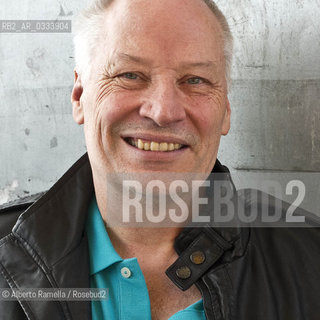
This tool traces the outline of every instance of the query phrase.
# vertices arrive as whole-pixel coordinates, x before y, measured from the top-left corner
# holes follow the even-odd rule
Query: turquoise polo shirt
[[[90,282],[92,288],[108,288],[109,298],[106,300],[92,301],[92,320],[101,320],[105,319],[110,320],[151,320],[151,312],[149,295],[144,277],[136,257],[123,260],[114,249],[104,225],[95,197],[90,205],[86,228],[88,239],[90,263]],[[171,317],[170,320],[206,320],[202,300],[201,300],[178,312]]]

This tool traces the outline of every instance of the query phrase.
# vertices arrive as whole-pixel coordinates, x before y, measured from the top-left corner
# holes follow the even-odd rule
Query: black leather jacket
[[[320,230],[316,222],[309,222],[314,224],[315,228],[187,228],[177,237],[175,246],[180,258],[166,271],[169,278],[179,287],[184,290],[195,282],[202,294],[207,319],[222,320],[320,320]],[[0,288],[89,288],[89,263],[87,239],[84,231],[88,207],[93,194],[92,174],[87,155],[85,155],[46,193],[37,201],[18,203],[0,210]],[[52,301],[10,301],[0,300],[0,320],[36,319],[41,320],[51,320],[65,319],[84,320],[91,319],[91,302]],[[191,262],[190,255],[200,249],[206,256],[205,262],[197,266]],[[176,270],[182,266],[188,266],[192,272],[188,279],[182,280],[177,277]],[[218,162],[213,170],[227,172],[226,168]],[[249,205],[255,204],[252,199],[245,199]]]

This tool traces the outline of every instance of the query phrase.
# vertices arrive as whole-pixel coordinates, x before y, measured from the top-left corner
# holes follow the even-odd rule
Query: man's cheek
[[[219,123],[217,116],[212,113],[208,112],[205,111],[207,110],[199,110],[197,114],[194,118],[195,123],[196,121],[196,126],[200,132],[200,134],[204,137],[210,137],[213,131],[216,131],[217,127]]]
[[[99,108],[104,120],[111,124],[117,122],[125,116],[128,112],[128,105],[130,101],[130,97],[124,98],[111,95],[103,101],[104,102],[99,105]]]

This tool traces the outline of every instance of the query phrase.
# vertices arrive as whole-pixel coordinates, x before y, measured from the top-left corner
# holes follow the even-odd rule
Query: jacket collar
[[[12,231],[14,235],[27,244],[40,256],[45,264],[49,267],[53,266],[75,248],[79,245],[84,235],[84,231],[88,210],[93,194],[93,186],[91,169],[87,153],[76,162],[48,192],[24,212],[19,218]]]
[[[214,221],[214,215],[215,207],[209,204],[205,212],[213,220],[207,224],[203,223],[199,225],[191,224],[182,231],[175,240],[175,249],[179,256],[175,262],[167,269],[166,273],[173,283],[183,290],[186,290],[194,284],[210,270],[213,270],[242,257],[245,253],[249,238],[249,229],[237,222],[237,216],[232,222],[232,227],[227,227],[222,225],[218,226]],[[217,160],[209,179],[211,183],[212,188],[207,197],[213,196],[212,192],[222,192],[215,190],[214,182],[223,183],[232,193],[231,201],[233,202],[233,208],[237,208],[238,205],[242,205],[242,198],[236,189],[231,178],[228,168],[224,166]],[[194,255],[199,255],[199,251],[203,257],[203,262],[198,264],[193,262],[191,258]],[[188,270],[190,273],[187,278],[178,274],[182,270]],[[223,217],[223,210],[230,210],[225,206],[220,209]],[[214,203],[214,196],[209,202]]]

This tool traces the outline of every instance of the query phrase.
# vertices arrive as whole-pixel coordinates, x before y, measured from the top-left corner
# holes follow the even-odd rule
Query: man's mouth
[[[140,139],[130,138],[125,138],[125,141],[134,147],[135,147],[141,150],[153,152],[171,152],[179,150],[188,146],[180,144],[179,143],[165,142],[161,142],[149,141]]]

